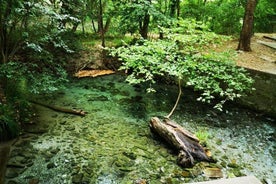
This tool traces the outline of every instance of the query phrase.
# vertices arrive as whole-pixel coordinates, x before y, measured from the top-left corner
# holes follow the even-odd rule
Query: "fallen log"
[[[168,143],[179,152],[177,160],[177,162],[180,166],[187,167],[192,167],[195,163],[195,161],[206,161],[210,162],[214,160],[206,155],[203,147],[199,144],[199,139],[191,133],[176,123],[171,120],[167,119],[163,121],[156,117],[152,117],[150,123],[150,128],[160,136],[165,139],[167,143]]]
[[[57,106],[50,105],[35,101],[29,101],[32,103],[37,104],[44,107],[51,109],[55,111],[66,113],[77,115],[81,116],[85,116],[86,114],[86,112],[82,110],[69,109],[61,107],[57,107]]]
[[[113,74],[116,72],[112,70],[81,70],[77,72],[74,76],[79,78],[88,77],[95,77],[105,75]]]

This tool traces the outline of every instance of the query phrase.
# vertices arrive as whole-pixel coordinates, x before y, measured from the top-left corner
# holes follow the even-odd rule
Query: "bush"
[[[153,41],[143,40],[134,45],[127,45],[112,50],[111,54],[114,56],[118,56],[123,62],[123,66],[119,69],[132,71],[127,78],[127,81],[133,84],[147,82],[151,84],[156,82],[156,78],[161,77],[170,77],[176,79],[180,79],[185,82],[187,86],[191,86],[196,90],[201,92],[201,96],[197,99],[200,101],[210,103],[214,101],[215,97],[219,97],[220,102],[215,105],[216,108],[221,110],[224,103],[228,100],[233,100],[239,97],[245,92],[251,88],[253,81],[243,69],[236,67],[231,59],[231,54],[227,53],[205,53],[201,51],[209,44],[224,39],[217,35],[204,31],[196,31],[194,26],[192,26],[186,30],[186,34],[172,33],[168,34],[166,39]],[[155,91],[151,87],[147,91]],[[185,28],[180,28],[181,30],[185,30]],[[201,43],[197,41],[201,39]]]

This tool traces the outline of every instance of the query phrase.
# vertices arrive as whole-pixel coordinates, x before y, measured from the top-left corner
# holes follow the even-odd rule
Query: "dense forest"
[[[252,181],[270,184],[275,182],[275,150],[276,146],[275,115],[275,76],[267,72],[262,75],[239,64],[240,56],[250,54],[246,61],[254,57],[262,61],[267,60],[276,74],[274,50],[257,41],[257,35],[269,35],[270,43],[275,40],[276,22],[276,1],[268,0],[0,0],[0,183],[54,183],[94,184],[133,183],[137,184],[156,183],[166,183],[171,184],[197,182],[221,178],[227,179],[244,176]],[[267,49],[269,54],[260,56],[254,50],[256,46]],[[247,97],[257,99],[258,104],[250,101],[246,104],[241,105]],[[257,106],[253,110],[247,107]]]
[[[78,54],[83,49],[82,40],[99,40],[102,46],[101,55],[104,63],[112,57],[112,61],[116,60],[123,63],[120,67],[116,64],[107,65],[106,68],[126,70],[132,71],[127,80],[132,83],[138,83],[145,82],[149,85],[156,82],[156,76],[164,76],[183,83],[189,86],[193,86],[195,90],[202,91],[199,101],[208,102],[212,101],[217,94],[221,98],[215,106],[220,110],[225,100],[232,100],[251,87],[252,80],[243,69],[236,68],[230,58],[233,53],[201,53],[208,45],[221,42],[231,36],[240,37],[239,49],[250,52],[250,37],[256,32],[273,32],[275,28],[275,12],[276,2],[267,0],[211,0],[164,0],[149,0],[143,1],[135,0],[30,0],[0,0],[0,66],[1,90],[0,125],[1,139],[11,138],[17,135],[20,125],[31,120],[29,97],[33,94],[46,94],[57,90],[68,81],[68,74],[72,75],[72,65],[68,62],[70,58],[82,57]],[[149,87],[149,91],[155,90]],[[115,40],[125,40],[123,42]]]

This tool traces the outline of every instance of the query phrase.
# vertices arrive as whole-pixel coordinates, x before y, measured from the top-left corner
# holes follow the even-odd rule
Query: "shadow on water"
[[[168,85],[156,86],[157,93],[147,94],[145,86],[131,86],[124,82],[125,77],[116,75],[94,78],[74,79],[66,89],[51,97],[40,97],[39,99],[45,103],[71,108],[82,109],[89,113],[84,117],[59,113],[36,105],[38,112],[38,118],[36,123],[29,126],[25,133],[21,136],[11,149],[11,154],[6,174],[6,183],[74,183],[107,184],[144,182],[153,183],[179,183],[211,180],[204,171],[206,168],[220,168],[224,178],[246,175],[254,175],[261,180],[269,180],[276,183],[276,162],[275,151],[276,145],[275,120],[244,109],[233,106],[226,107],[225,112],[218,112],[210,106],[197,103],[195,93],[185,89],[181,102],[172,118],[177,122],[192,132],[205,136],[205,143],[218,163],[199,163],[192,169],[179,168],[176,163],[176,154],[155,136],[150,132],[148,124],[150,117],[167,115],[173,106],[177,96],[177,86]]]

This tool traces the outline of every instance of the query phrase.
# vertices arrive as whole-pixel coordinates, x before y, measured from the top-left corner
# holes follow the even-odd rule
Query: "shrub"
[[[196,31],[194,26],[192,26],[186,30],[186,34],[173,33],[167,34],[167,39],[154,41],[142,40],[137,44],[131,45],[127,45],[112,50],[111,54],[114,56],[118,56],[124,62],[120,69],[132,71],[126,80],[132,84],[147,82],[150,84],[155,83],[158,77],[170,77],[176,79],[180,79],[185,82],[186,85],[192,87],[196,90],[202,92],[198,100],[204,102],[210,103],[214,101],[215,97],[219,97],[220,101],[214,106],[221,111],[223,103],[228,100],[233,100],[239,97],[252,87],[253,80],[247,75],[246,71],[235,66],[228,53],[211,53],[205,54],[202,50],[207,45],[222,39],[218,35],[204,31]],[[150,86],[148,91],[155,91]],[[212,35],[209,37],[205,35]]]

